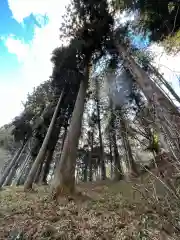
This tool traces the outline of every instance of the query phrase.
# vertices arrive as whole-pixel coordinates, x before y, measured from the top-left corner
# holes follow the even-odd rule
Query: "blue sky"
[[[9,9],[8,1],[6,0],[1,0],[0,3],[0,74],[1,78],[0,79],[0,83],[4,83],[5,79],[9,82],[13,81],[12,75],[16,75],[20,64],[16,55],[14,54],[10,54],[6,45],[6,41],[10,35],[13,39],[18,39],[27,44],[28,44],[33,40],[35,27],[39,27],[40,28],[44,26],[48,23],[48,19],[46,15],[44,17],[42,14],[42,18],[44,18],[44,25],[39,23],[36,19],[36,17],[32,14],[31,14],[27,17],[24,18],[23,23],[19,23],[16,19],[13,18],[13,14],[10,8]]]
[[[69,0],[0,0],[0,111],[1,115],[0,122],[0,126],[1,126],[9,122],[22,111],[23,108],[22,101],[25,101],[27,93],[32,91],[35,86],[48,79],[52,71],[52,64],[50,61],[52,50],[62,43],[59,38],[59,28],[62,21],[62,16],[65,11],[65,6],[68,4]],[[174,58],[165,54],[161,54],[164,50],[156,45],[151,46],[151,50],[156,53],[155,64],[160,67],[161,71],[165,73],[166,77],[173,82],[175,88],[179,87],[175,81],[175,75],[173,71],[180,72],[180,68],[179,64],[180,60],[180,55]],[[148,44],[148,39],[143,40],[136,36],[134,44],[138,44],[142,47]]]
[[[25,101],[27,93],[32,91],[33,88],[42,82],[48,79],[52,70],[52,65],[50,61],[52,49],[60,45],[59,34],[59,29],[65,7],[68,1],[50,0],[0,0],[0,112],[1,110],[0,126],[10,121],[23,110],[22,101]]]
[[[149,47],[150,43],[149,35],[145,36],[138,35],[134,35],[132,31],[131,33],[130,31],[129,36],[131,40],[132,45],[137,48],[142,49],[147,49]]]

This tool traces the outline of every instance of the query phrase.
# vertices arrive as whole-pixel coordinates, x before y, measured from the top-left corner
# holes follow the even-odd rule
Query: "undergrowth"
[[[140,180],[135,183],[122,181],[118,183],[109,182],[89,183],[79,184],[78,189],[88,198],[83,198],[83,194],[80,198],[62,198],[58,204],[51,199],[48,187],[41,187],[35,186],[34,191],[30,192],[24,192],[22,187],[9,187],[0,192],[0,239],[19,239],[23,240],[30,239],[58,239],[62,240],[71,239],[102,239],[106,240],[110,239],[125,240],[135,239],[133,240],[160,239],[179,239],[179,233],[178,224],[180,224],[178,200],[168,200],[168,193],[162,197],[158,196],[157,191],[155,196],[152,188],[150,179],[146,184],[146,188]]]

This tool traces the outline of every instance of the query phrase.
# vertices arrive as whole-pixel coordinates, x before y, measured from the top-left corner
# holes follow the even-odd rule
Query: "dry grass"
[[[49,195],[47,187],[36,187],[34,192],[24,193],[22,187],[14,188],[8,188],[0,192],[0,239],[58,239],[62,240],[71,239],[87,239],[104,239],[131,240],[129,239],[140,240],[144,240],[148,239],[153,240],[179,239],[176,229],[167,220],[167,216],[164,216],[149,204],[144,198],[141,193],[140,179],[137,183],[139,187],[136,191],[137,186],[129,182],[112,183],[107,181],[105,182],[81,184],[78,187],[80,191],[89,196],[89,198],[78,198],[74,201],[62,198],[59,205],[52,201]]]

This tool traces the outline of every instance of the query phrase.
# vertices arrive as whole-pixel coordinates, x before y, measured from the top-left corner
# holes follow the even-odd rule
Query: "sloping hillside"
[[[71,197],[61,198],[58,204],[52,200],[49,194],[49,189],[46,187],[36,187],[34,192],[23,192],[22,187],[16,188],[7,188],[0,192],[0,239],[109,239],[126,240],[130,239],[139,240],[152,239],[156,240],[165,239],[179,239],[177,231],[167,214],[166,204],[163,211],[157,211],[157,208],[148,202],[143,196],[141,187],[137,188],[136,184],[140,184],[140,180],[135,184],[123,181],[119,183],[106,182],[80,184],[78,187],[82,194],[77,195],[74,199]],[[164,201],[159,198],[159,201]]]

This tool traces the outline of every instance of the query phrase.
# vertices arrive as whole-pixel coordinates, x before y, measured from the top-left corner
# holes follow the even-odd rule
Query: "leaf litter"
[[[68,198],[62,198],[58,204],[53,201],[50,196],[48,187],[41,187],[35,186],[35,192],[24,192],[22,187],[12,187],[6,188],[0,192],[0,239],[14,239],[29,240],[33,239],[62,240],[82,240],[80,239],[93,240],[97,239],[106,240],[162,240],[173,240],[179,239],[178,235],[174,229],[171,233],[166,233],[165,229],[167,225],[166,218],[161,216],[152,208],[146,202],[139,193],[135,193],[131,183],[119,183],[102,182],[93,184],[85,183],[78,186],[79,190],[89,197],[81,202],[81,198],[68,200]]]

